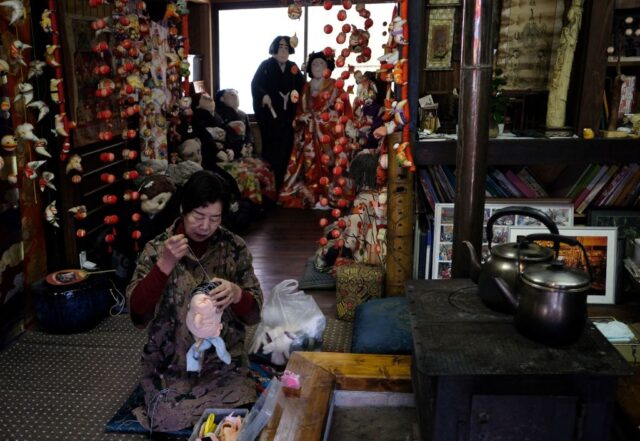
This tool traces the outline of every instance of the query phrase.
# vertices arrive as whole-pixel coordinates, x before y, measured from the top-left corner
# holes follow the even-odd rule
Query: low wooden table
[[[330,406],[331,396],[334,390],[367,391],[411,392],[410,355],[376,355],[316,352],[296,352],[291,357],[286,368],[300,375],[301,385],[300,396],[286,396],[280,393],[275,411],[267,426],[262,432],[259,439],[263,441],[277,440],[318,441],[322,440]]]
[[[632,368],[592,324],[588,323],[580,340],[569,346],[554,348],[529,340],[516,331],[512,316],[495,312],[484,306],[478,297],[476,285],[466,279],[449,280],[419,280],[406,282],[406,291],[411,319],[414,343],[412,374],[422,439],[437,441],[484,439],[523,439],[525,433],[528,440],[608,440],[614,407],[617,377],[633,374]]]

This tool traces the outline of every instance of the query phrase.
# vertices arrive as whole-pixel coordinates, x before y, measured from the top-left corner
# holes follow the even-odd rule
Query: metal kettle
[[[493,231],[493,226],[498,219],[505,216],[516,215],[531,217],[539,221],[547,227],[552,234],[558,234],[558,228],[552,219],[542,211],[529,207],[510,206],[498,210],[488,219],[486,227],[486,236],[490,255],[482,265],[475,249],[470,242],[464,241],[469,250],[471,266],[471,279],[478,284],[478,294],[485,305],[496,311],[504,313],[512,313],[514,309],[512,304],[506,300],[497,287],[494,278],[499,277],[505,281],[509,287],[514,288],[518,277],[518,261],[525,266],[529,264],[552,261],[554,253],[551,249],[529,242],[498,244],[492,247]]]
[[[588,255],[583,245],[576,238],[550,234],[534,234],[526,237],[523,241],[528,242],[543,240],[553,241],[557,246],[561,242],[581,249],[588,272],[566,266],[564,261],[557,259],[547,262],[528,265],[519,275],[518,287],[514,290],[499,276],[495,281],[505,299],[515,308],[514,321],[517,329],[528,338],[550,345],[555,346],[571,344],[579,339],[584,329],[587,316],[587,296],[591,288],[592,277]]]

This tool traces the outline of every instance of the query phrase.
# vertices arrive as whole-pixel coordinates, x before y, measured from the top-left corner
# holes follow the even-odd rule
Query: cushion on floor
[[[305,290],[311,290],[315,289],[322,290],[326,289],[328,290],[335,289],[336,285],[335,279],[331,274],[318,271],[314,265],[315,258],[311,257],[306,262],[302,278],[299,281],[298,289]]]
[[[412,352],[413,343],[407,302],[405,296],[399,296],[371,300],[358,306],[355,312],[351,349],[351,353],[390,354],[408,354]]]

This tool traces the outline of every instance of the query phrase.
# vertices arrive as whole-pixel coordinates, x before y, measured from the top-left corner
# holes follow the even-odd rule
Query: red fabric
[[[169,277],[160,270],[156,264],[154,266],[144,279],[143,278],[133,291],[130,297],[130,305],[131,311],[137,315],[144,316],[149,314],[153,314],[157,303],[161,296],[164,287]]]
[[[241,317],[246,315],[251,312],[255,304],[255,300],[251,294],[251,293],[247,291],[243,291],[241,299],[237,304],[232,304],[231,308],[234,313]]]

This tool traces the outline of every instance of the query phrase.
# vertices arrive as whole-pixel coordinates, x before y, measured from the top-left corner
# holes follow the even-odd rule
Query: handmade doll
[[[139,188],[139,195],[141,214],[140,220],[134,226],[136,230],[140,231],[142,235],[139,239],[139,244],[144,244],[149,240],[164,231],[175,219],[179,214],[177,188],[172,179],[163,174],[154,174],[144,178]]]
[[[192,119],[193,131],[194,135],[201,140],[202,148],[202,165],[204,169],[213,170],[214,164],[222,162],[228,162],[234,160],[234,154],[232,149],[228,148],[226,139],[227,133],[224,122],[215,112],[215,102],[213,98],[206,94],[196,94],[191,102],[194,107]]]
[[[296,114],[296,104],[298,95],[304,83],[304,78],[296,64],[289,60],[289,56],[295,52],[295,46],[289,36],[277,36],[269,46],[270,57],[262,62],[254,74],[251,85],[254,113],[259,126],[262,142],[262,155],[271,166],[274,172],[278,189],[282,183],[293,144],[293,135],[292,122]]]
[[[239,109],[239,99],[236,89],[224,89],[217,92],[215,96],[216,106],[216,112],[226,125],[227,132],[226,137],[228,146],[233,150],[236,158],[233,162],[219,165],[235,178],[237,182],[243,197],[260,207],[274,203],[276,199],[276,188],[275,177],[268,163],[260,158],[253,156],[253,137],[251,133],[250,123],[246,114]]]
[[[306,65],[312,76],[311,80],[304,86],[298,105],[298,113],[294,122],[295,132],[294,147],[290,157],[286,175],[278,200],[281,205],[291,208],[308,208],[313,207],[322,208],[320,201],[326,199],[331,205],[336,206],[339,199],[349,200],[353,199],[353,189],[349,179],[337,172],[348,167],[350,145],[337,143],[343,136],[344,128],[343,117],[350,118],[351,108],[348,98],[344,99],[345,92],[336,87],[336,80],[329,77],[335,66],[333,59],[320,52],[315,52],[310,54]]]
[[[193,336],[195,341],[187,353],[187,371],[194,371],[199,372],[201,369],[202,354],[211,347],[215,348],[216,354],[224,363],[229,364],[231,360],[230,355],[227,350],[224,341],[220,336],[223,326],[221,320],[223,310],[219,309],[214,303],[213,299],[209,296],[209,292],[219,285],[214,282],[208,282],[197,287],[193,291],[186,318],[186,325]]]

